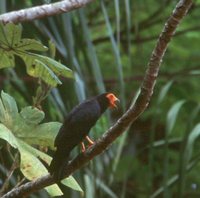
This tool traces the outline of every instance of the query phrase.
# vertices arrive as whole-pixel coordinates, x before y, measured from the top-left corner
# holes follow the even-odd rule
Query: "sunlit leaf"
[[[48,48],[40,43],[40,42],[33,39],[21,39],[20,42],[17,43],[15,47],[15,50],[19,50],[23,51],[27,50],[36,51],[47,51],[48,49]]]
[[[83,192],[83,190],[82,189],[76,181],[72,176],[70,176],[67,178],[62,180],[61,183],[77,191],[79,191]]]
[[[29,106],[24,108],[23,108],[20,113],[20,114],[24,120],[27,124],[31,124],[35,125],[40,123],[44,118],[45,114],[44,116],[44,112],[38,109],[31,106]]]
[[[33,155],[25,150],[21,148],[20,149],[20,153],[21,159],[20,168],[23,174],[27,179],[32,180],[33,180],[42,176],[45,176],[48,172],[47,170],[38,158]],[[49,186],[45,188],[50,195],[53,196],[59,196],[63,194],[62,192],[56,184]]]
[[[23,108],[21,112],[19,114],[18,111],[17,106],[15,100],[10,96],[2,91],[1,93],[0,104],[0,120],[8,129],[12,131],[15,135],[16,136],[29,143],[32,144],[49,147],[53,149],[54,147],[54,141],[55,137],[58,132],[61,125],[61,123],[55,122],[44,123],[39,125],[39,124],[44,118],[44,112],[36,108],[34,108],[30,106]]]
[[[54,122],[50,122],[48,123],[41,124],[37,126],[36,125],[33,129],[32,127],[31,130],[25,134],[20,133],[22,139],[28,143],[31,144],[35,144],[49,147],[53,149],[54,149],[54,140],[60,128],[61,124],[62,123]]]
[[[22,142],[17,139],[12,133],[9,129],[8,129],[2,124],[0,124],[0,138],[6,140],[10,145],[19,150],[20,154],[20,169],[25,177],[30,180],[32,180],[45,175],[49,172],[47,170],[45,167],[39,159],[34,155],[30,152],[29,153],[30,147],[31,146],[24,146],[26,145],[25,143],[21,144]],[[62,193],[58,186],[56,184],[46,188],[46,189],[52,197],[53,196],[58,196],[62,195]],[[29,150],[24,149],[24,148],[25,148],[29,147],[29,149]]]
[[[45,56],[40,55],[36,55],[36,56],[38,59],[39,60],[43,63],[47,65],[56,75],[60,75],[64,77],[71,78],[73,77],[73,73],[72,70],[71,70],[64,65],[56,61],[55,60]]]
[[[17,148],[18,148],[18,142],[17,140],[11,132],[7,127],[0,123],[0,138],[6,140],[12,147]]]
[[[38,41],[31,39],[25,38],[21,38],[22,30],[22,25],[16,25],[12,23],[8,23],[4,26],[0,21],[0,68],[15,67],[15,55],[16,55],[23,59],[25,63],[28,74],[34,77],[41,79],[49,85],[54,87],[61,83],[58,76],[68,77],[69,78],[73,78],[73,72],[68,68],[62,64],[48,57],[36,54],[30,53],[33,51],[46,51],[48,48]]]
[[[50,163],[51,159],[48,155],[30,146],[24,142],[15,137],[10,130],[6,128],[3,124],[0,124],[0,138],[5,140],[11,145],[19,150],[20,154],[20,168],[25,177],[30,180],[33,180],[40,177],[45,175],[49,173],[48,172],[44,165],[42,163],[38,158],[38,157],[44,161],[48,164]],[[72,176],[71,176],[61,182],[63,183],[63,184],[73,189],[78,191],[82,191],[82,190],[78,184]],[[50,186],[45,188],[51,196],[58,196],[63,194],[57,185],[52,185]]]
[[[31,146],[20,139],[18,137],[18,142],[20,142],[20,147],[22,148],[36,157],[40,159],[46,163],[46,164],[50,164],[52,158],[50,156],[43,152]]]
[[[36,77],[40,78],[45,82],[50,85],[54,87],[55,86],[58,84],[61,84],[61,82],[53,71],[45,64],[39,60],[38,60],[36,56],[32,55],[27,55],[25,56],[23,55],[21,56],[24,61],[26,65],[27,71],[28,74],[34,77]]]
[[[4,123],[6,127],[12,126],[13,123],[16,118],[18,111],[16,103],[14,99],[10,96],[2,91],[1,93],[0,106],[0,122]]]

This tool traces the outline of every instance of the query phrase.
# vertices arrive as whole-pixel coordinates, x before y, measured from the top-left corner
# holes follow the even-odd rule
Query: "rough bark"
[[[20,10],[18,11],[14,11],[10,12],[0,15],[0,21],[2,21],[3,23],[14,22],[12,23],[17,23],[27,21],[33,21],[33,20],[51,16],[67,12],[80,8],[93,1],[95,0],[65,0],[63,1],[57,2],[55,3],[42,5]]]

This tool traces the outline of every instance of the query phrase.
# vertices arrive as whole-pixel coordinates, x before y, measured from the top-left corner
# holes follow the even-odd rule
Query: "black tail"
[[[66,166],[68,162],[69,154],[69,152],[67,151],[65,151],[57,149],[54,155],[50,165],[49,168],[49,173],[56,179],[54,180],[59,180],[63,177],[63,173]]]

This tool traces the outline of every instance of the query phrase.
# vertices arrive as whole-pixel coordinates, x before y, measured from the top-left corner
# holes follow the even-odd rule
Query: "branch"
[[[13,163],[8,173],[7,174],[7,178],[5,180],[3,185],[0,190],[0,196],[2,196],[5,192],[7,189],[9,185],[10,180],[16,168],[17,169],[19,166],[19,153],[17,152],[14,158]]]
[[[166,23],[155,47],[150,58],[145,76],[143,82],[141,86],[141,91],[136,101],[127,111],[102,137],[97,140],[96,144],[91,147],[84,153],[79,154],[78,156],[67,165],[65,172],[65,177],[67,177],[75,171],[83,166],[96,156],[103,152],[112,142],[126,130],[128,126],[138,118],[144,111],[147,107],[151,98],[160,66],[163,57],[167,48],[167,46],[175,32],[176,29],[181,20],[186,14],[192,4],[192,0],[180,0],[172,14]],[[19,187],[12,190],[3,196],[2,198],[20,197],[27,196],[32,193],[56,182],[51,175],[47,175],[34,180],[29,182]]]
[[[93,1],[95,0],[65,0],[63,1],[50,4],[46,4],[41,6],[38,6],[20,10],[18,11],[14,11],[0,15],[0,21],[2,21],[4,23],[12,22],[15,23],[27,21],[32,21],[36,19],[40,19],[41,18],[55,15],[67,12],[80,8]]]

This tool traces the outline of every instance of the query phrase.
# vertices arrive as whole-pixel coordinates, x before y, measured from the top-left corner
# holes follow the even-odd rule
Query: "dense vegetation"
[[[0,142],[0,174],[2,190],[7,191],[20,183],[25,182],[24,175],[28,180],[47,172],[45,167],[53,153],[53,140],[65,115],[79,102],[83,100],[106,90],[114,92],[121,99],[121,108],[103,116],[91,132],[90,136],[96,139],[102,135],[132,103],[133,97],[137,95],[151,53],[162,28],[177,2],[170,0],[136,0],[112,1],[104,0],[93,2],[84,8],[68,13],[31,22],[27,22],[14,28],[22,29],[22,40],[26,38],[37,40],[28,43],[29,47],[13,52],[12,64],[8,61],[7,68],[1,69],[0,78],[1,98],[0,109],[0,120],[4,125],[7,117],[2,115],[3,110],[10,113],[14,135],[21,141],[19,146],[14,140],[11,133],[5,140]],[[200,1],[196,0],[173,38],[165,55],[152,99],[148,108],[138,120],[108,150],[73,175],[78,184],[72,178],[64,183],[77,191],[73,190],[63,185],[60,186],[65,195],[74,198],[83,197],[82,189],[86,198],[99,197],[125,198],[132,197],[140,198],[151,197],[200,197],[199,188],[200,184],[199,173],[200,154],[198,141],[200,132],[199,113],[200,109],[199,80],[200,69],[199,62],[200,26],[198,22],[200,10]],[[11,1],[1,0],[0,5],[1,13],[39,5],[48,2],[43,0],[31,1]],[[25,166],[30,159],[34,167],[23,168],[21,161],[21,172],[19,168],[19,159],[24,159]],[[50,197],[44,189],[30,197]],[[59,188],[47,189],[50,194],[59,194]],[[31,67],[33,56],[37,57],[36,68]],[[72,157],[81,152],[79,148],[72,153]],[[39,166],[42,172],[36,175]],[[13,31],[12,24],[7,32]],[[31,109],[32,105],[40,109]],[[1,24],[1,29],[6,27]]]

